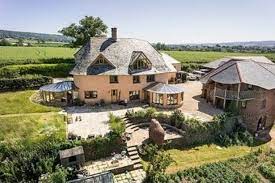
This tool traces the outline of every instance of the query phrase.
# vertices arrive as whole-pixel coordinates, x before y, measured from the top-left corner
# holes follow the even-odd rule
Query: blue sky
[[[226,42],[231,41],[275,40],[275,0],[70,0],[0,0],[0,29],[49,33],[56,33],[59,29],[72,23],[77,22],[86,15],[97,16],[101,17],[109,27],[118,27],[118,37],[132,37],[144,39],[151,42],[180,43]]]

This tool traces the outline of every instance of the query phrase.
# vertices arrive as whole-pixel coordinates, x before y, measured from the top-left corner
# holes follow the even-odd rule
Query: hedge
[[[50,77],[34,75],[35,76],[25,76],[17,78],[4,78],[0,79],[0,91],[11,91],[18,90],[31,89],[35,89],[39,88],[39,87],[47,84],[52,83],[52,78]]]
[[[0,68],[0,78],[14,78],[19,77],[23,75],[40,75],[54,77],[67,77],[74,66],[74,64],[68,64],[63,63],[59,64],[38,64],[18,65],[13,65],[7,66]]]
[[[54,64],[67,63],[72,64],[74,63],[74,59],[72,58],[48,58],[46,59],[26,59],[22,60],[8,59],[10,60],[4,59],[5,60],[0,59],[0,67],[2,67],[10,65],[16,65],[35,64]]]

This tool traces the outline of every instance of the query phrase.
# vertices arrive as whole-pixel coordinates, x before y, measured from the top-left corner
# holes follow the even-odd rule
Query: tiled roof
[[[261,62],[257,62],[253,60],[249,59],[246,60],[230,60],[226,62],[203,77],[202,76],[201,81],[202,83],[206,83],[210,81],[214,81],[219,83],[228,84],[233,84],[244,83],[253,85],[258,86],[265,89],[275,89],[275,64],[271,63]]]
[[[185,90],[184,88],[174,84],[168,84],[158,83],[154,85],[153,85],[150,87],[146,87],[146,89],[144,90],[156,93],[165,94],[176,94],[184,92]]]
[[[149,42],[137,39],[125,38],[121,38],[114,42],[112,38],[94,37],[86,44],[75,54],[76,64],[75,68],[71,72],[72,75],[129,75],[129,66],[133,52],[141,52],[149,59],[152,64],[152,68],[148,71],[137,73],[135,74],[155,74],[169,72],[176,72],[175,67],[171,68],[165,61],[160,53],[159,53],[153,48]],[[90,69],[88,68],[91,64],[101,53],[114,67]]]
[[[263,56],[236,56],[234,57],[227,57],[220,59],[214,61],[203,65],[203,67],[208,68],[215,69],[217,68],[226,62],[227,62],[231,60],[252,60],[259,63],[273,63],[272,61]]]

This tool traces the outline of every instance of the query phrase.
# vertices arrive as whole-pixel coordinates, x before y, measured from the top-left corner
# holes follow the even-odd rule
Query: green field
[[[59,58],[65,58],[63,59],[69,58],[73,58],[73,55],[76,51],[77,50],[72,48],[54,47],[0,47],[0,60],[22,60],[33,59],[31,60],[40,59]]]
[[[168,167],[167,172],[170,173],[175,173],[180,170],[187,169],[193,167],[197,167],[204,164],[228,160],[228,159],[240,157],[249,154],[254,149],[250,147],[244,146],[238,146],[226,147],[228,148],[222,147],[222,148],[216,145],[202,145],[204,146],[199,146],[194,148],[188,149],[183,150],[175,149],[168,150],[168,151],[175,162],[176,163],[174,163]]]
[[[65,128],[64,117],[57,113],[38,113],[30,115],[26,114],[10,116],[11,115],[6,115],[0,116],[0,141],[7,141],[12,142],[16,140],[22,140],[31,142],[42,137],[47,136],[54,134],[61,138],[65,138]]]
[[[34,95],[36,91],[19,91],[17,92],[10,92],[0,93],[0,141],[13,141],[18,139],[31,141],[43,136],[48,135],[55,133],[60,137],[65,137],[65,128],[64,117],[56,112],[61,110],[60,108],[44,106],[36,103],[32,102],[30,98]]]
[[[264,54],[246,53],[239,53],[221,52],[209,52],[191,51],[163,51],[168,54],[182,63],[194,63],[201,64],[209,62],[228,56],[257,56],[255,55],[265,56],[274,61],[275,61],[275,53]]]
[[[15,114],[34,113],[39,113],[50,112],[59,111],[60,109],[61,108],[49,107],[45,106],[35,103],[30,100],[30,97],[36,92],[34,91],[20,91],[16,92],[10,92],[0,93],[0,104],[1,102],[0,109],[0,115],[11,114]]]

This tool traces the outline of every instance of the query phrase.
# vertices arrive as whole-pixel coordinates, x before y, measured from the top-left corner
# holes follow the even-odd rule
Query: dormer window
[[[95,65],[108,65],[108,63],[105,58],[104,59],[101,55],[99,58],[98,57],[94,64]]]
[[[148,58],[147,58],[143,52],[139,51],[135,51],[132,53],[131,62],[129,68],[131,73],[142,71],[151,69],[152,65]]]
[[[132,67],[134,70],[142,70],[150,68],[149,67],[149,66],[145,59],[139,59],[137,60],[136,60]]]

